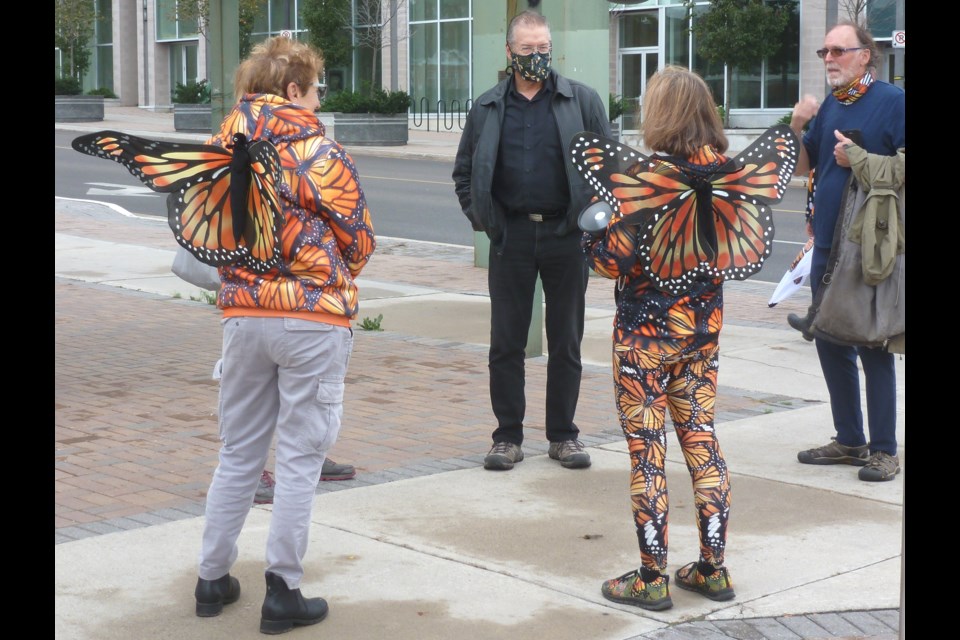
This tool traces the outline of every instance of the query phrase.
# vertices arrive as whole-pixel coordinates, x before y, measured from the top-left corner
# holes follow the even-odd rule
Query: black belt
[[[521,213],[516,215],[520,217],[526,216],[530,220],[536,222],[542,222],[559,218],[563,216],[565,212],[561,210],[557,210],[553,211],[545,211],[533,213]]]

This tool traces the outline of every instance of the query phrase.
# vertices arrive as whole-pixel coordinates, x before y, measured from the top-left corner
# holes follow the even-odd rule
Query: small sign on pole
[[[905,30],[892,31],[892,47],[897,48],[905,48]]]
[[[293,36],[292,32],[289,30],[283,30],[280,32],[280,36],[287,38],[292,38]]]

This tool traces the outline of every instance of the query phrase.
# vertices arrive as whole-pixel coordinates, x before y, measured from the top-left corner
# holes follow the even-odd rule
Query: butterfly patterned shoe
[[[675,575],[676,583],[680,588],[698,593],[712,600],[719,601],[726,601],[735,598],[735,593],[726,567],[720,567],[709,576],[702,575],[699,571],[697,562],[692,562],[678,569]]]
[[[601,588],[602,595],[609,600],[620,603],[628,604],[650,610],[662,610],[670,608],[674,605],[669,594],[669,576],[663,575],[651,582],[643,582],[638,570],[633,570],[621,576],[605,581]]]

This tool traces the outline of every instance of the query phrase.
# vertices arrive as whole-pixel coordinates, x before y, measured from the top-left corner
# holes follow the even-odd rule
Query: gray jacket
[[[501,247],[504,240],[505,213],[493,197],[491,192],[500,139],[505,106],[505,96],[512,77],[509,76],[476,99],[468,114],[458,149],[453,172],[455,188],[463,213],[471,221],[474,231],[485,231],[495,248]],[[558,125],[561,141],[565,148],[578,132],[586,131],[610,138],[610,128],[603,101],[595,90],[583,83],[565,78],[552,70],[551,74],[556,91],[551,107]],[[557,228],[558,235],[564,235],[573,231],[579,232],[577,217],[593,196],[593,189],[581,178],[572,161],[567,164],[567,176],[570,187],[570,204],[563,222]]]

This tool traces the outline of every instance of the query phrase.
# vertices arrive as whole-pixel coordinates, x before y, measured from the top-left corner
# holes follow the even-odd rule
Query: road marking
[[[88,190],[86,195],[109,196],[135,196],[142,197],[146,196],[153,197],[157,197],[162,196],[146,186],[133,186],[110,183],[93,182],[95,183],[84,183],[90,185],[96,185]],[[106,188],[96,188],[97,186]]]

